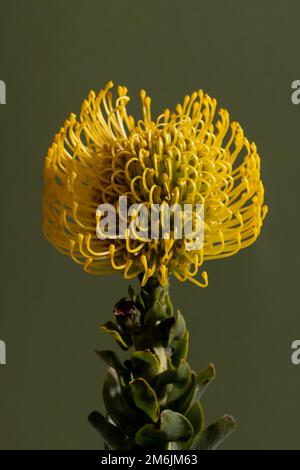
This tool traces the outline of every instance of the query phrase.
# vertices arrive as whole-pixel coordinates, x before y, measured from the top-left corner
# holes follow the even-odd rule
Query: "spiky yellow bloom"
[[[166,110],[154,121],[151,116],[151,100],[142,89],[141,94],[143,120],[136,121],[127,112],[128,97],[126,87],[117,87],[118,96],[114,103],[110,89],[114,85],[110,82],[97,96],[92,90],[83,104],[79,119],[72,113],[55,138],[46,157],[43,226],[45,236],[59,250],[83,266],[87,272],[98,274],[121,271],[126,279],[130,279],[142,273],[142,285],[155,274],[163,285],[167,282],[168,274],[173,274],[181,281],[190,280],[203,287],[207,285],[207,273],[202,271],[202,282],[195,278],[204,261],[230,256],[253,243],[258,237],[267,209],[263,204],[264,190],[260,177],[260,160],[255,144],[248,141],[237,121],[230,123],[228,111],[222,109],[216,110],[216,101],[200,90],[185,97],[182,104],[177,104],[175,113]],[[185,240],[169,239],[152,240],[108,239],[100,240],[96,234],[97,218],[97,208],[102,202],[116,205],[121,195],[126,195],[130,203],[159,204],[204,204],[204,243],[200,250],[186,251]]]

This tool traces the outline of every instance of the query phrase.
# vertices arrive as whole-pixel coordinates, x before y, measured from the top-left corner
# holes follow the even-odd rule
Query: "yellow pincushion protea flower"
[[[195,278],[204,261],[230,256],[253,243],[258,237],[267,209],[263,204],[264,190],[260,177],[260,160],[255,144],[248,141],[237,121],[230,123],[228,111],[222,109],[216,110],[216,101],[200,90],[185,97],[182,104],[177,104],[175,113],[167,109],[154,121],[151,116],[151,100],[142,89],[141,93],[143,120],[136,121],[127,112],[128,97],[126,87],[117,87],[118,96],[114,103],[110,89],[114,86],[110,82],[97,96],[92,90],[83,104],[79,119],[72,113],[65,122],[48,151],[45,163],[45,187],[43,209],[43,228],[46,237],[56,248],[83,266],[86,271],[95,274],[103,274],[121,271],[126,279],[131,279],[142,273],[142,286],[150,276],[156,275],[163,286],[167,283],[168,274],[173,274],[181,281],[190,280],[203,287],[208,284],[207,273],[202,271],[202,281]],[[199,250],[187,251],[184,239],[130,240],[128,236],[124,239],[99,239],[97,235],[97,207],[102,203],[116,204],[122,195],[127,197],[130,204],[204,204],[204,244]]]

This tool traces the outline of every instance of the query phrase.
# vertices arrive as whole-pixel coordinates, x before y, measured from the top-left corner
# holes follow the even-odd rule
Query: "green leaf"
[[[169,293],[166,297],[166,313],[167,317],[172,317],[174,312],[173,306],[171,300]]]
[[[125,450],[129,449],[129,445],[128,440],[126,436],[122,431],[112,424],[98,412],[94,411],[89,415],[88,420],[95,428],[100,434],[108,447],[113,450]]]
[[[110,367],[107,372],[107,376],[104,382],[103,391],[103,399],[107,413],[117,426],[127,433],[132,433],[136,431],[142,423],[142,413],[135,409],[131,396],[129,396],[127,389],[121,386],[118,375],[115,369]],[[131,419],[127,419],[130,414]]]
[[[136,298],[135,302],[138,308],[143,311],[145,310],[145,304],[143,298],[141,294],[138,294],[136,297]]]
[[[176,321],[174,317],[172,317],[161,321],[156,325],[154,326],[153,331],[154,335],[161,343],[163,347],[167,347],[169,345],[170,341],[170,333],[175,322]]]
[[[96,354],[105,362],[110,366],[112,367],[123,376],[128,376],[128,371],[126,368],[119,359],[117,355],[112,351],[107,350],[101,351],[97,351],[96,349]]]
[[[198,374],[197,381],[197,388],[196,399],[199,400],[203,395],[207,388],[211,382],[215,378],[216,374],[215,366],[211,363],[210,363],[207,368]]]
[[[149,350],[146,350],[142,351],[134,351],[131,357],[133,364],[137,364],[144,366],[149,366],[159,370],[160,366],[160,363],[158,357],[153,353]]]
[[[157,447],[164,442],[179,441],[186,442],[191,438],[193,431],[192,427],[188,420],[181,414],[168,409],[161,413],[159,429],[152,424],[147,424],[136,433],[135,440],[137,444],[143,447],[151,446],[152,447]]]
[[[153,326],[159,321],[165,320],[166,318],[166,311],[165,306],[161,305],[159,302],[155,302],[152,307],[148,310],[145,316],[144,321],[145,326]]]
[[[172,361],[175,366],[179,365],[181,359],[186,359],[188,352],[189,334],[187,330],[185,333],[174,348],[174,351],[172,357]]]
[[[234,418],[228,415],[225,415],[213,424],[209,426],[206,430],[197,435],[192,444],[191,450],[213,450],[217,448],[236,428],[236,424]]]
[[[154,333],[157,338],[161,341],[163,346],[166,347],[170,345],[174,339],[180,340],[183,336],[185,334],[186,328],[185,320],[178,309],[173,316],[164,320],[161,320],[158,324],[154,326]]]
[[[203,431],[205,423],[204,420],[204,414],[200,401],[196,401],[191,407],[187,413],[186,416],[187,418],[190,422],[193,428],[193,435],[196,436],[199,432]]]
[[[156,376],[155,380],[153,385],[158,397],[162,398],[166,392],[167,386],[172,383],[176,382],[177,378],[177,369],[168,369]]]
[[[175,400],[175,401],[169,404],[169,405],[171,409],[175,409],[181,413],[185,414],[188,410],[193,402],[196,393],[197,381],[197,376],[196,374],[193,370],[191,373],[190,381],[183,394],[181,395],[179,400]]]
[[[138,446],[145,447],[150,447],[153,449],[167,449],[167,445],[168,441],[163,433],[152,424],[147,424],[138,431],[135,436],[135,441]]]
[[[179,366],[177,369],[177,379],[170,388],[168,392],[168,401],[180,400],[184,393],[187,388],[190,381],[191,375],[191,371],[189,365],[185,359],[181,359]]]
[[[130,382],[129,385],[132,392],[133,399],[136,406],[148,415],[153,422],[157,421],[159,417],[159,406],[156,394],[150,385],[142,378],[138,378]]]
[[[110,321],[109,321],[100,327],[101,330],[107,334],[108,334],[114,338],[121,347],[122,349],[127,350],[129,349],[130,345],[127,344],[124,337],[122,337],[117,325]]]
[[[185,333],[186,329],[186,324],[183,316],[180,311],[181,310],[177,310],[175,313],[174,318],[175,316],[175,322],[170,332],[170,336],[169,340],[170,342],[174,339],[181,339]]]
[[[198,374],[198,379],[197,377],[198,384],[204,384],[208,381],[209,381],[213,380],[216,376],[216,370],[214,364],[210,363],[207,367],[207,368],[202,371]]]
[[[164,396],[167,391],[168,384],[175,384],[169,391],[168,396],[168,400],[171,401],[176,400],[184,392],[187,385],[190,379],[190,368],[188,364],[184,358],[180,362],[179,367],[175,369],[170,369],[163,372],[157,376],[154,383],[154,387],[158,397],[161,398]]]
[[[128,294],[131,300],[135,302],[137,297],[137,295],[134,290],[132,286],[130,285],[129,284],[128,290]]]
[[[175,446],[174,445],[174,450],[183,450],[190,449],[190,447],[192,443],[194,438],[198,433],[204,429],[204,415],[202,407],[199,401],[194,403],[194,404],[189,410],[185,416],[191,424],[193,429],[193,434],[189,440],[190,441],[184,442],[177,442]]]

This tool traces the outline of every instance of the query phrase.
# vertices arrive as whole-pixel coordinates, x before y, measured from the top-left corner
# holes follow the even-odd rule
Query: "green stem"
[[[187,361],[189,336],[184,319],[180,312],[173,309],[169,293],[169,286],[162,286],[154,276],[140,290],[137,295],[130,287],[129,298],[122,298],[114,308],[115,322],[108,322],[101,328],[113,337],[121,347],[132,354],[123,363],[113,351],[101,351],[97,353],[109,366],[107,377],[104,384],[103,397],[107,412],[106,419],[99,412],[93,412],[89,419],[102,436],[107,447],[111,449],[137,448],[182,449],[214,448],[234,429],[234,420],[227,416],[205,429],[202,406],[199,400],[215,374],[214,366],[210,364],[205,370],[198,374],[191,369]]]

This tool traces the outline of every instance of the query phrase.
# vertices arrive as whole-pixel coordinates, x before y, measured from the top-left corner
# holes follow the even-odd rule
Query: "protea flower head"
[[[167,109],[154,120],[151,115],[151,100],[143,89],[141,93],[143,119],[136,121],[127,111],[128,98],[126,87],[120,86],[116,89],[118,96],[114,102],[111,91],[113,85],[111,81],[97,96],[92,90],[83,103],[79,119],[72,113],[55,137],[46,157],[43,225],[45,236],[59,250],[83,266],[86,271],[97,275],[121,271],[127,280],[140,275],[143,286],[151,276],[156,276],[163,286],[167,283],[168,275],[172,274],[181,281],[190,280],[205,288],[208,282],[206,272],[202,271],[202,281],[195,278],[204,261],[230,256],[253,243],[258,237],[267,209],[263,203],[264,190],[260,175],[260,160],[255,143],[249,143],[239,123],[230,121],[228,112],[224,109],[217,110],[216,101],[201,90],[185,97],[182,104],[178,104],[174,113]],[[160,205],[165,204],[204,204],[204,242],[200,248],[193,250],[186,250],[186,240],[169,237],[164,239],[130,239],[127,231],[125,238],[99,239],[96,228],[99,221],[97,209],[101,203],[108,203],[117,207],[120,196],[126,196],[130,204]]]

